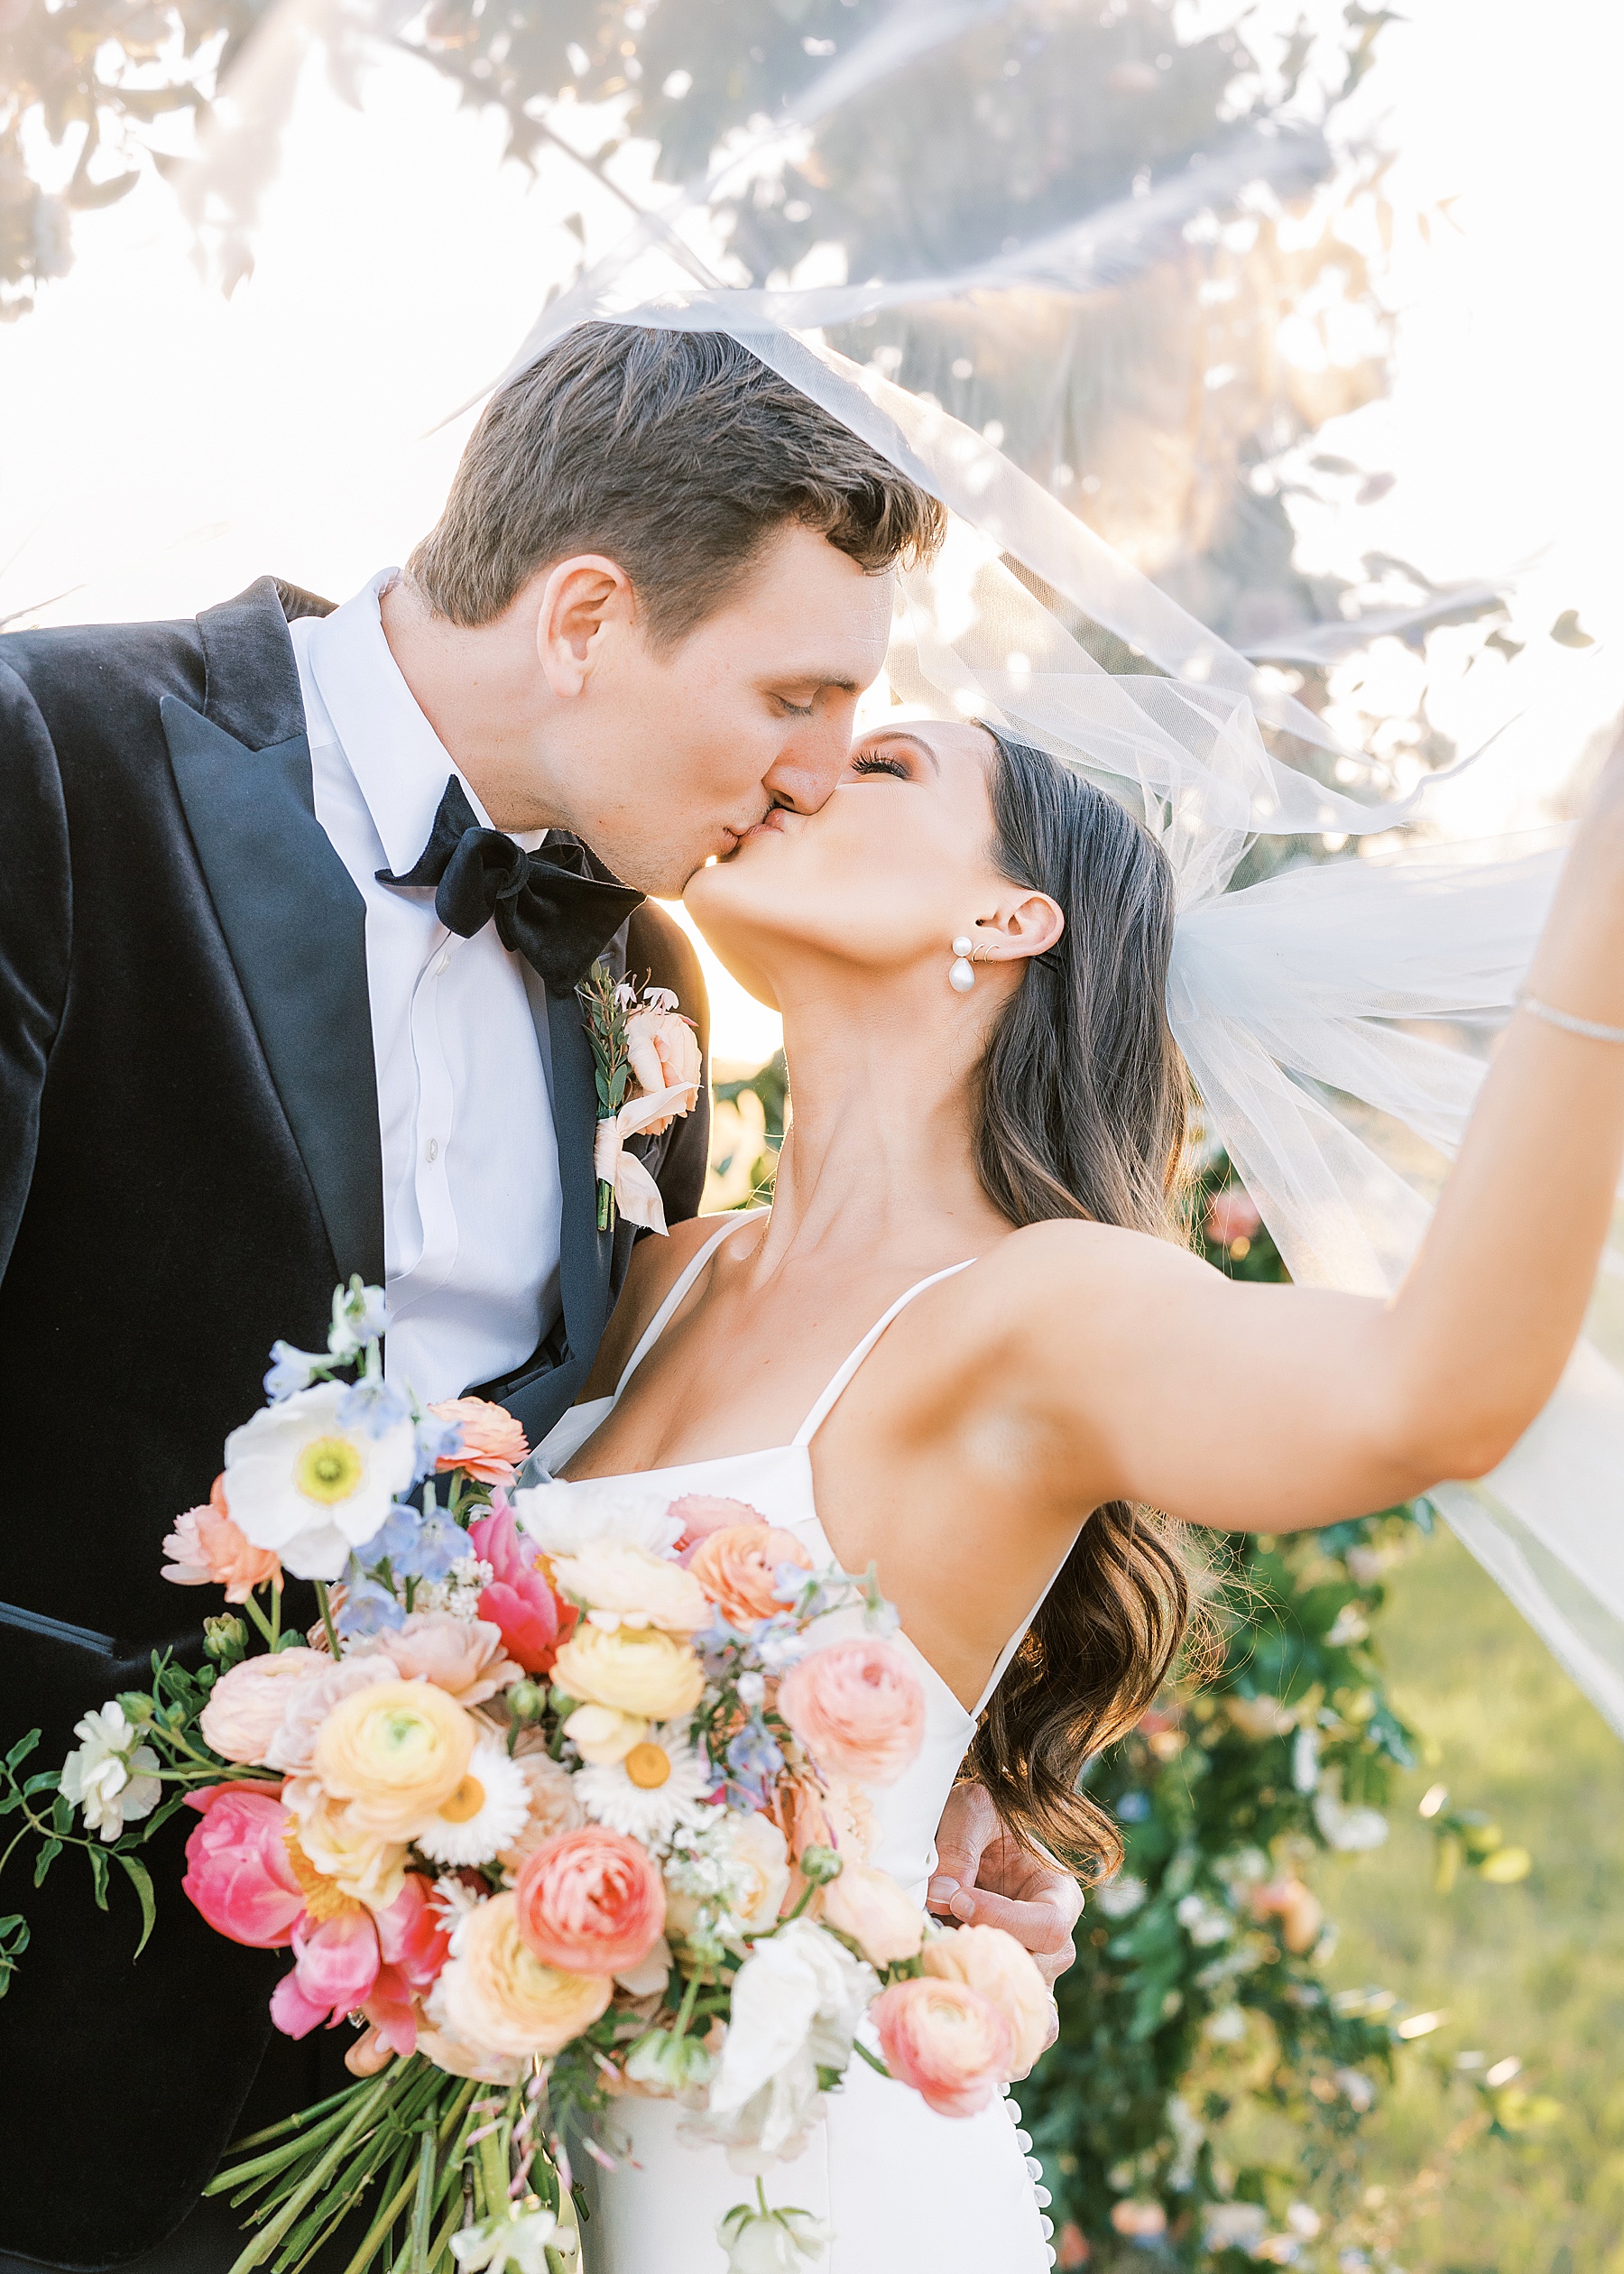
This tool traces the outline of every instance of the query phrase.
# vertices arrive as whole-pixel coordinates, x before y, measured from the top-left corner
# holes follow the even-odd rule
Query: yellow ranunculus
[[[511,2057],[551,2056],[590,2026],[609,2005],[614,1985],[610,1976],[564,1972],[542,1964],[529,1950],[519,1931],[516,1900],[511,1891],[494,1896],[468,1913],[458,1927],[453,1951],[436,1984],[433,2012],[462,2043],[484,2054]]]
[[[664,1721],[690,1714],[700,1700],[704,1680],[702,1666],[691,1647],[657,1627],[602,1629],[585,1621],[556,1656],[551,1680],[570,1697],[653,1721]]]
[[[466,1776],[477,1733],[470,1715],[444,1691],[429,1682],[383,1682],[357,1690],[337,1703],[323,1722],[315,1744],[313,1772],[329,1796],[350,1803],[349,1813],[357,1828],[398,1840],[409,1839],[416,1826],[439,1808]]]
[[[375,1914],[386,1910],[401,1892],[405,1881],[408,1849],[404,1841],[391,1840],[357,1824],[349,1804],[331,1798],[313,1776],[302,1775],[288,1779],[282,1792],[297,1848],[292,1859],[295,1874],[304,1884],[300,1857],[343,1897],[364,1904]],[[324,1914],[320,1894],[306,1906],[318,1918]]]

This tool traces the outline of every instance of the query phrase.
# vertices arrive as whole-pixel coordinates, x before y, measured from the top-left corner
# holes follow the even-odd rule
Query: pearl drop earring
[[[975,983],[974,972],[969,959],[973,952],[973,942],[969,936],[961,935],[951,942],[954,959],[947,973],[948,984],[955,992],[961,994],[970,993]]]

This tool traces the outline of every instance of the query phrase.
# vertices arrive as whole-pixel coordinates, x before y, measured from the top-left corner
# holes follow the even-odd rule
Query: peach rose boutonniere
[[[673,1121],[694,1109],[703,1075],[702,1053],[693,1022],[678,1013],[677,996],[668,989],[614,979],[606,966],[598,961],[577,991],[593,1048],[599,1112],[594,1153],[598,1187],[597,1229],[610,1229],[617,1208],[629,1221],[664,1234],[667,1229],[659,1189],[642,1161],[626,1151],[627,1140],[638,1134],[660,1134]]]

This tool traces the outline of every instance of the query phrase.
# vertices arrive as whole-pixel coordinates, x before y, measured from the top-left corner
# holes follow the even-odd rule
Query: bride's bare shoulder
[[[694,1217],[674,1225],[666,1236],[645,1236],[637,1242],[615,1306],[602,1339],[593,1368],[582,1393],[584,1399],[606,1394],[614,1388],[637,1342],[680,1275],[700,1249],[730,1220],[726,1214]]]
[[[1075,1218],[1044,1221],[1014,1230],[982,1259],[983,1293],[993,1294],[1001,1288],[1023,1300],[1046,1289],[1120,1290],[1128,1286],[1163,1285],[1188,1280],[1192,1277],[1222,1278],[1177,1238]]]

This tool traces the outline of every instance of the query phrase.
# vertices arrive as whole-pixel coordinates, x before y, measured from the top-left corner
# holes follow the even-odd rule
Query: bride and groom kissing
[[[0,642],[0,749],[9,851],[0,891],[0,1325],[14,1443],[113,1445],[124,1491],[75,1516],[85,1547],[71,1587],[46,1578],[20,1510],[0,1542],[0,1729],[43,1719],[48,1760],[88,1701],[142,1678],[154,1647],[197,1652],[182,1604],[156,1581],[159,1539],[213,1474],[224,1435],[253,1404],[272,1338],[320,1343],[332,1286],[355,1272],[388,1289],[390,1372],[436,1400],[474,1390],[507,1406],[538,1444],[582,1391],[633,1256],[634,1227],[596,1225],[594,1062],[574,991],[594,960],[672,990],[704,1037],[706,994],[692,948],[646,893],[670,895],[778,810],[817,811],[847,765],[855,701],[885,657],[892,563],[932,548],[940,508],[858,439],[728,339],[598,327],[575,334],[494,400],[466,451],[444,516],[401,575],[382,574],[340,608],[270,578],[190,622],[14,633]],[[222,2269],[235,2252],[218,2205],[191,2206],[244,2110],[269,2040],[263,1957],[210,1935],[185,1904],[166,1904],[139,1965],[79,1885],[58,1872],[0,2023],[0,2263]],[[962,1791],[943,1835],[944,1867],[964,1880],[1057,1969],[1069,1955],[1075,1887],[1002,1836],[982,1794]],[[700,1205],[709,1106],[634,1142],[678,1232]],[[316,2097],[309,2049],[278,2042],[254,2109]]]
[[[547,1481],[595,1518],[641,1490],[742,1502],[849,1572],[875,1565],[927,1700],[918,1762],[873,1800],[874,1857],[918,1903],[1009,1927],[1058,1971],[1079,1900],[1065,1870],[1108,1871],[1122,1846],[1081,1771],[1148,1706],[1175,1659],[1191,1596],[1177,1527],[1289,1531],[1386,1507],[1501,1462],[1549,1399],[1582,1326],[1624,1152],[1624,755],[1601,771],[1519,1000],[1426,1233],[1393,1297],[1236,1283],[1189,1253],[1183,1219],[1188,1078],[1167,1021],[1176,883],[1152,830],[1060,761],[989,726],[895,720],[852,742],[855,702],[885,660],[895,566],[932,555],[942,509],[883,456],[723,334],[583,324],[486,407],[438,524],[409,560],[338,609],[269,579],[192,623],[27,633],[0,640],[6,862],[0,868],[0,1376],[13,1502],[0,1541],[1,1728],[42,1722],[51,1761],[88,1703],[142,1679],[154,1646],[201,1647],[156,1580],[159,1540],[210,1476],[277,1337],[318,1344],[336,1280],[386,1285],[389,1368],[427,1401],[474,1391],[521,1422]],[[138,1964],[78,1883],[57,1878],[0,2019],[0,2266],[224,2274],[237,2249],[222,2206],[190,2207],[229,2140],[314,2097],[309,2051],[264,2042],[274,1962],[169,1905]],[[782,1015],[797,1110],[768,1211],[703,1222],[704,1105],[637,1142],[669,1236],[597,1219],[594,1050],[574,989],[595,962],[669,990],[703,1033],[703,987],[683,935],[641,895],[678,893],[727,968]],[[859,2064],[785,2174],[797,2202],[835,2235],[830,2274],[1041,2273],[1053,2254],[1006,2103],[946,2117]],[[716,2216],[738,2192],[723,2151],[679,2142],[673,2102],[627,2095],[615,2111],[631,2151],[598,2180],[591,2274],[715,2274]],[[92,1441],[118,1494],[78,1490],[71,1463]],[[42,1517],[77,1552],[40,1555]]]

